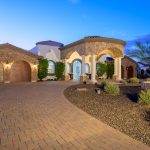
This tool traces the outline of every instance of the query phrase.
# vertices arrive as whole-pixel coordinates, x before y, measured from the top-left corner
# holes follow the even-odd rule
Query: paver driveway
[[[63,90],[72,83],[62,82],[44,82],[42,83],[32,83],[10,84],[0,85],[0,150],[7,149],[7,150],[22,149],[20,150],[32,149],[36,150],[40,149],[45,150],[61,149],[70,150],[79,149],[118,150],[147,150],[150,148],[143,144],[130,138],[129,137],[93,118],[84,112],[80,110],[68,102],[65,98],[63,94]]]

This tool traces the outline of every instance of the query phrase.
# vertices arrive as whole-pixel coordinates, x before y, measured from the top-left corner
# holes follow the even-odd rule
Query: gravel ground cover
[[[120,86],[121,92],[120,96],[115,96],[109,95],[102,91],[100,95],[98,95],[95,91],[96,86],[95,85],[91,85],[87,84],[89,85],[75,85],[68,88],[64,91],[64,93],[68,100],[75,105],[85,111],[91,115],[104,122],[110,126],[117,129],[133,138],[142,142],[150,146],[150,107],[137,103],[138,98],[138,94],[141,90],[139,86]],[[88,88],[86,89],[88,90],[84,91],[77,90],[77,88]]]

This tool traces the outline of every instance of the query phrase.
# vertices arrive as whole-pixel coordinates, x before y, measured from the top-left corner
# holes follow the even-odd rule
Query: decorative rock
[[[101,89],[100,88],[96,88],[95,91],[98,93],[96,94],[101,94]]]
[[[141,83],[141,87],[143,90],[150,89],[150,81],[144,81]]]
[[[86,88],[77,88],[77,91],[83,92],[89,90]]]

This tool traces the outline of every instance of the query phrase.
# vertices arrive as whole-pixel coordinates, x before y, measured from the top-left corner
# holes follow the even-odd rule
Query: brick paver
[[[66,100],[63,94],[63,90],[72,83],[64,82],[45,82],[41,83],[30,83],[10,84],[0,85],[0,150],[6,149],[9,150],[67,150],[121,150],[146,150],[150,149],[150,148],[143,144],[131,138],[112,128],[92,117],[76,107]]]

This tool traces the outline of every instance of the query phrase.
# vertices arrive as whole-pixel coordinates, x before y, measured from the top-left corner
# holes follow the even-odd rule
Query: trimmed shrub
[[[96,64],[96,69],[98,77],[99,76],[103,76],[105,74],[103,73],[107,73],[106,72],[107,67],[106,64],[99,62]]]
[[[139,102],[147,105],[150,105],[150,89],[149,89],[145,91],[141,91],[139,95]]]
[[[63,62],[56,62],[56,66],[55,71],[57,79],[60,80],[64,79],[64,75],[65,65]]]
[[[107,83],[104,88],[106,93],[113,95],[116,95],[114,96],[119,95],[120,91],[120,89],[118,85],[117,84]]]
[[[45,78],[46,76],[47,78],[48,72],[48,60],[44,59],[40,60],[39,59],[38,70],[38,78],[41,80]]]
[[[106,74],[107,72],[107,78],[108,78],[112,79],[114,74],[114,64],[107,64],[107,69]]]
[[[134,78],[130,78],[129,81],[130,83],[134,84],[138,84],[139,83],[139,79],[136,77],[132,77]]]

